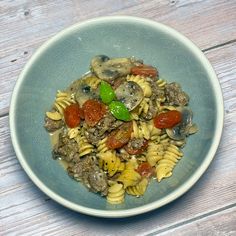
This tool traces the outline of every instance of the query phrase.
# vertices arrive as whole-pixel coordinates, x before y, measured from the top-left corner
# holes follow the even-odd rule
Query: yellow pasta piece
[[[160,141],[161,129],[156,128],[154,125],[153,120],[152,120],[148,122],[148,127],[150,131],[150,140],[158,142]]]
[[[166,81],[162,79],[158,79],[156,83],[160,89],[164,89],[166,84],[168,83]]]
[[[98,153],[103,153],[109,150],[107,146],[106,145],[107,137],[104,138],[97,143],[97,149]]]
[[[62,115],[64,115],[64,110],[67,106],[73,104],[71,103],[75,103],[75,102],[73,94],[65,93],[67,92],[61,92],[59,89],[57,92],[56,98],[54,104],[54,108]]]
[[[124,186],[124,188],[127,188],[129,186],[133,186],[137,184],[141,179],[141,177],[139,173],[135,171],[135,162],[128,162],[124,171],[122,171],[120,175],[117,179],[118,182],[122,182]]]
[[[136,158],[134,158],[130,159],[127,163],[126,161],[125,168],[126,170],[129,169],[133,170],[138,168],[138,163]]]
[[[153,129],[152,126],[151,126],[146,122],[137,122],[133,120],[132,123],[133,121],[133,132],[131,133],[131,137],[134,138],[144,138],[148,140],[150,139],[152,130]]]
[[[157,181],[159,182],[164,178],[170,177],[172,174],[172,169],[174,169],[167,164],[161,164],[157,166],[156,169],[156,173]]]
[[[165,153],[162,159],[158,161],[157,166],[156,164],[156,169],[157,181],[159,182],[164,178],[170,177],[172,174],[172,172],[179,159],[183,156],[183,154],[179,149],[178,147],[172,144],[169,144],[166,149]]]
[[[162,144],[158,144],[151,142],[149,142],[147,150],[146,158],[148,163],[152,166],[155,166],[157,162],[163,158],[164,154],[164,148]]]
[[[134,110],[130,112],[131,116],[131,120],[139,120],[139,117],[138,110],[134,109]]]
[[[94,152],[94,146],[88,142],[87,138],[84,136],[83,131],[84,130],[80,130],[78,134],[75,138],[75,139],[79,146],[79,156],[81,157],[83,156],[91,153]]]
[[[126,192],[130,195],[136,196],[138,197],[142,195],[144,195],[145,192],[147,188],[148,184],[148,180],[147,178],[143,178],[138,184],[134,186],[130,186],[126,188]]]
[[[125,164],[122,162],[121,162],[120,158],[115,155],[114,152],[110,151],[106,151],[108,152],[100,153],[99,152],[98,156],[102,161],[103,159],[102,168],[106,171],[107,171],[109,176],[111,177],[118,172],[119,172],[125,169]]]
[[[116,183],[114,184],[110,187],[108,189],[107,201],[111,204],[122,204],[120,203],[124,202],[125,192],[123,185],[119,183]]]
[[[68,128],[68,135],[70,139],[74,138],[78,136],[80,131],[78,130],[81,128],[77,127],[75,128]]]
[[[160,143],[165,144],[167,144],[168,145],[170,141],[170,139],[167,134],[164,134],[160,136]]]
[[[57,120],[61,120],[62,119],[62,115],[58,112],[46,112],[46,116],[51,119],[57,121]]]
[[[138,113],[139,115],[143,113],[143,114],[147,114],[149,109],[149,103],[150,99],[148,98],[144,98],[141,102],[137,108],[138,109]]]

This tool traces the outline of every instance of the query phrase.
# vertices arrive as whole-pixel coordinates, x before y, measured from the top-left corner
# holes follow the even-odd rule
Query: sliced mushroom
[[[99,97],[99,93],[98,89],[95,89],[90,86],[86,83],[86,78],[91,74],[86,74],[86,75],[82,77],[83,78],[77,80],[73,82],[67,90],[70,92],[75,94],[75,98],[76,100],[82,107],[83,103],[89,99],[98,99]]]
[[[198,128],[197,128],[196,124],[192,124],[193,113],[192,112],[189,108],[185,107],[178,107],[177,110],[182,113],[182,118],[181,123],[170,129],[166,129],[166,132],[168,136],[172,139],[177,140],[182,140],[186,138],[186,136],[187,136],[196,132],[197,132]]]
[[[113,58],[111,59],[107,56],[103,55],[99,55],[94,57],[91,61],[91,70],[95,75],[101,79],[107,80],[113,80],[119,77],[124,76],[130,73],[131,68],[133,67],[136,62],[133,58]]]
[[[82,83],[78,90],[77,91],[75,97],[76,101],[82,106],[84,103],[86,101],[90,99],[97,99],[99,98],[99,94],[98,89],[95,90],[90,87],[90,86],[85,83]]]
[[[129,111],[133,110],[135,108],[139,105],[142,100],[144,96],[142,88],[136,83],[132,81],[124,81],[115,91],[115,93],[118,100],[125,104],[125,105]]]

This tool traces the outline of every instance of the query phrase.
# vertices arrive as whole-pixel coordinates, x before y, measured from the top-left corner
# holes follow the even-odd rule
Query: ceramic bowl
[[[217,78],[210,64],[202,52],[188,39],[174,30],[166,26],[150,20],[125,16],[116,16],[114,17],[103,17],[76,24],[59,33],[40,47],[25,66],[17,81],[12,97],[10,109],[10,126],[12,141],[16,154],[23,168],[35,184],[52,199],[73,210],[90,215],[102,217],[125,217],[139,214],[156,209],[174,200],[190,189],[206,170],[214,156],[220,140],[223,124],[223,103],[221,89]],[[199,126],[199,133],[189,137],[188,142],[184,150],[184,157],[175,168],[172,177],[164,180],[160,183],[153,181],[143,197],[137,198],[128,196],[123,204],[113,206],[107,203],[105,198],[90,192],[81,184],[71,179],[61,165],[51,158],[51,148],[48,134],[43,127],[44,123],[44,115],[54,101],[54,97],[57,90],[66,88],[70,82],[78,78],[88,71],[90,61],[93,56],[103,54],[113,57],[127,57],[134,56],[143,60],[147,64],[153,65],[158,68],[160,75],[168,81],[177,81],[190,96],[190,106],[194,114],[194,122]]]

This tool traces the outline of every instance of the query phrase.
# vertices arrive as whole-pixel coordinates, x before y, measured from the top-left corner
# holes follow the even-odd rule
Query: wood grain
[[[232,207],[234,208],[227,209],[216,214],[212,216],[213,215],[207,216],[205,217],[185,225],[179,227],[172,230],[168,230],[167,232],[161,233],[157,231],[153,235],[157,234],[161,236],[165,236],[172,235],[178,236],[199,235],[224,235],[231,236],[236,235],[236,207]]]
[[[207,56],[213,65],[218,75],[222,87],[225,103],[225,123],[223,135],[221,143],[214,160],[205,174],[189,192],[168,205],[150,213],[127,219],[107,219],[105,220],[87,216],[73,212],[59,205],[51,200],[32,183],[21,168],[16,158],[11,144],[9,131],[8,116],[0,118],[0,206],[2,230],[4,235],[13,235],[17,232],[18,235],[66,235],[109,235],[143,235],[161,233],[171,235],[175,232],[180,235],[183,230],[191,235],[191,228],[197,234],[198,231],[205,235],[212,232],[233,232],[235,224],[236,184],[235,172],[236,166],[236,135],[236,127],[235,123],[236,119],[236,42],[222,47],[206,52]],[[218,218],[223,220],[216,226]],[[215,228],[210,228],[213,223]]]
[[[133,0],[129,1],[121,0],[112,1],[108,0],[101,1],[95,0],[85,1],[87,0],[59,0],[49,1],[45,0],[35,1],[19,0],[13,1],[8,0],[4,1],[0,1],[0,71],[1,76],[0,83],[0,116],[8,114],[11,93],[21,70],[30,57],[40,45],[57,32],[73,24],[90,18],[107,15],[129,15],[149,18],[168,25],[176,29],[191,39],[202,49],[213,47],[216,45],[227,43],[228,41],[236,39],[236,16],[235,18],[236,6],[235,1],[231,1],[223,0],[219,1],[211,0],[207,1],[193,0],[189,1],[185,0],[163,0],[159,1],[153,0]]]

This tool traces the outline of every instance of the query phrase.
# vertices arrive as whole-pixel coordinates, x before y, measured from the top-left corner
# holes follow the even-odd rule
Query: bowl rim
[[[92,216],[110,218],[117,218],[133,216],[151,211],[167,204],[178,198],[190,189],[194,185],[207,169],[214,157],[220,142],[222,134],[224,118],[224,110],[223,97],[220,84],[212,66],[201,50],[190,40],[174,29],[161,23],[149,19],[131,16],[106,16],[102,17],[98,17],[77,23],[61,31],[41,45],[27,62],[19,76],[14,88],[11,99],[9,116],[10,132],[12,143],[17,157],[22,167],[29,177],[35,184],[41,190],[52,199],[64,206],[75,211]],[[87,26],[105,22],[118,22],[141,23],[153,28],[163,31],[172,37],[182,41],[186,47],[194,53],[198,60],[202,62],[202,66],[204,66],[209,78],[211,81],[217,106],[216,129],[212,142],[212,144],[201,166],[197,168],[193,175],[188,180],[175,190],[161,199],[145,205],[126,210],[100,210],[82,206],[65,199],[50,189],[34,174],[24,157],[22,150],[17,140],[16,127],[16,107],[17,97],[21,86],[28,71],[40,55],[62,37],[69,34],[75,30],[79,30]]]

